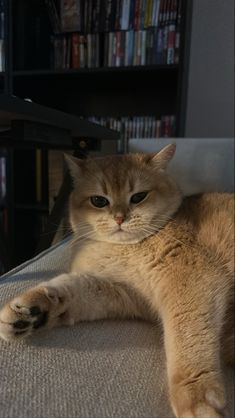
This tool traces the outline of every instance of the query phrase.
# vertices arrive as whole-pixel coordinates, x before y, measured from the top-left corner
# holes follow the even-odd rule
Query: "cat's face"
[[[175,145],[164,148],[161,152],[155,155],[136,154],[119,156],[111,156],[82,161],[73,159],[69,163],[71,172],[74,179],[74,189],[71,195],[70,204],[70,218],[73,230],[77,236],[113,243],[136,243],[155,232],[167,222],[181,204],[181,193],[173,181],[165,172],[166,164],[174,155]]]

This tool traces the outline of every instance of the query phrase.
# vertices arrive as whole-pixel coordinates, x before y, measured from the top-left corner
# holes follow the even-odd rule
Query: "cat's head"
[[[80,160],[73,157],[67,158],[74,185],[70,200],[70,219],[73,231],[78,236],[113,243],[136,243],[157,231],[166,224],[178,208],[182,200],[181,192],[173,180],[166,172],[166,168],[175,152],[175,144],[167,146],[157,154],[133,154],[110,156],[84,160]]]

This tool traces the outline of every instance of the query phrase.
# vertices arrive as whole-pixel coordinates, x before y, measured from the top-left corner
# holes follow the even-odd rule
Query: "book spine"
[[[142,0],[141,2],[140,9],[140,27],[143,31],[145,27],[144,24],[145,12],[146,4],[146,0]]]
[[[131,0],[130,4],[130,8],[129,23],[129,30],[135,29],[134,28],[134,24],[135,8],[135,0]]]
[[[179,64],[180,46],[181,27],[181,0],[178,1],[177,16],[176,32],[175,39],[175,64]]]
[[[113,39],[112,54],[112,66],[115,66],[116,62],[117,46],[117,39],[116,32],[114,32],[113,35]]]
[[[167,64],[174,64],[175,60],[174,54],[175,50],[175,41],[176,29],[175,24],[170,24],[169,27],[168,38],[167,55]]]
[[[141,60],[142,50],[141,52],[142,46],[142,31],[138,31],[137,34],[137,65],[141,65]]]
[[[86,39],[85,35],[80,35],[80,44],[79,48],[80,52],[80,66],[81,68],[85,68],[86,66]]]
[[[147,26],[150,27],[152,26],[152,22],[153,6],[153,0],[149,0],[149,8],[148,13]]]
[[[90,68],[91,68],[92,51],[91,40],[91,34],[88,33],[87,36],[87,67]]]
[[[149,63],[150,65],[154,64],[154,54],[155,56],[154,51],[154,29],[150,28],[152,29],[149,29],[150,40],[149,49]]]
[[[85,0],[88,1],[88,14],[87,27],[87,31],[89,35],[91,33],[92,25],[92,0]]]
[[[65,36],[63,37],[62,46],[62,55],[63,53],[62,60],[62,68],[64,69],[66,68],[66,64],[67,48],[67,37]]]
[[[113,43],[113,39],[114,33],[113,32],[109,32],[108,35],[108,66],[111,67],[112,65],[112,55]]]
[[[120,47],[121,45],[120,52],[120,65],[123,66],[124,66],[125,54],[125,33],[123,30],[121,33],[121,43]]]
[[[146,30],[144,30],[142,31],[142,35],[141,52],[141,65],[143,65],[144,66],[146,62]]]
[[[129,41],[128,48],[129,52],[128,53],[128,65],[130,65],[130,66],[134,64],[134,32],[132,29],[129,33]]]
[[[77,33],[73,33],[72,36],[72,68],[80,68],[80,35]]]
[[[164,20],[164,1],[166,0],[160,0],[159,15],[159,23],[161,26]]]
[[[5,56],[4,41],[3,39],[0,39],[0,72],[4,71],[5,69]]]
[[[161,136],[161,120],[157,120],[156,123],[156,138],[160,138]]]
[[[167,63],[167,56],[168,40],[168,35],[169,29],[168,25],[165,25],[163,28],[163,50],[162,63],[165,64]]]
[[[140,0],[135,0],[134,18],[134,28],[137,32],[139,28],[139,21],[140,5]]]
[[[79,26],[79,22],[81,18],[80,2],[79,1],[67,0],[61,0],[60,5],[60,10],[61,30],[64,32],[70,32],[77,31],[81,29]]]
[[[125,33],[124,31],[125,41],[125,46],[124,61],[124,66],[128,66],[128,62],[129,48],[129,41],[130,31],[126,31]]]
[[[115,66],[120,66],[121,62],[121,32],[119,31],[117,32],[116,33],[116,61]]]
[[[122,6],[121,21],[121,30],[128,30],[129,26],[130,7],[130,0],[123,0]]]
[[[36,149],[36,201],[37,203],[41,203],[42,201],[42,152],[40,149]]]
[[[121,0],[116,0],[116,9],[115,24],[115,30],[120,30],[120,23],[121,7]]]
[[[5,201],[4,200],[6,196],[6,157],[1,157],[0,160],[0,197],[1,201]]]
[[[71,40],[71,36],[67,37],[67,41],[66,56],[66,61],[65,66],[66,64],[66,69],[67,69],[71,68],[71,42],[72,44]]]

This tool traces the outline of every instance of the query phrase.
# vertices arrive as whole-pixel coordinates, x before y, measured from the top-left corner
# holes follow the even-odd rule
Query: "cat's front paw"
[[[64,291],[53,287],[41,284],[40,286],[30,289],[21,295],[18,296],[6,304],[0,312],[0,337],[7,341],[19,339],[27,336],[31,334],[42,327],[51,327],[60,323],[63,324],[67,324],[72,322],[69,316],[67,296]]]
[[[171,384],[171,401],[173,410],[177,418],[225,418],[225,407],[226,405],[224,388],[222,383],[214,376],[212,371],[212,376],[209,377],[202,375],[198,377],[197,376],[179,381],[177,384]]]

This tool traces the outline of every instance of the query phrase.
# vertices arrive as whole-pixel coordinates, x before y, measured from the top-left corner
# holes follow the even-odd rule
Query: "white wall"
[[[192,26],[189,71],[185,133],[186,137],[234,137],[234,0],[193,0],[193,5]]]

